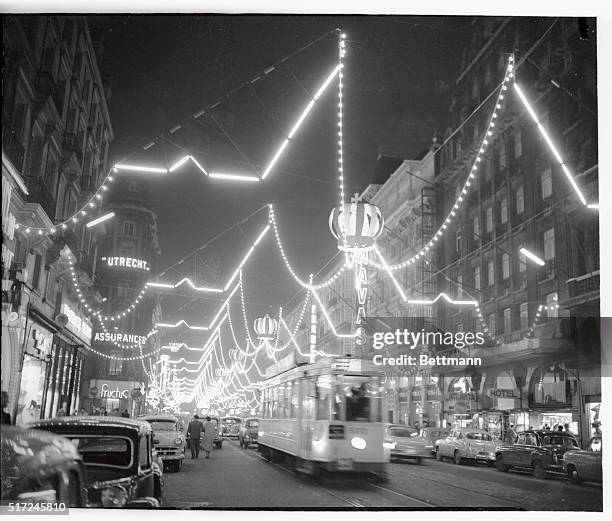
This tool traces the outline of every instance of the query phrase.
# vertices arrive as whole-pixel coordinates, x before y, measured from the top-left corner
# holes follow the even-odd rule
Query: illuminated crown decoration
[[[266,316],[261,318],[256,319],[254,323],[254,328],[258,338],[261,341],[270,341],[275,338],[278,327],[278,321],[266,314]]]
[[[343,251],[367,250],[373,247],[376,239],[382,233],[384,225],[384,219],[379,208],[373,204],[365,203],[354,200],[353,202],[344,204],[333,209],[329,218],[329,224],[331,232],[338,241],[338,248]]]

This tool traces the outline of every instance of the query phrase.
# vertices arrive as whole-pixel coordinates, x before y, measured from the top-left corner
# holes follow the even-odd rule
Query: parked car
[[[427,447],[427,441],[419,435],[418,429],[404,425],[396,424],[389,424],[385,430],[385,438],[384,445],[390,449],[390,455],[392,462],[394,458],[401,459],[410,459],[415,460],[419,464],[423,458],[432,458],[431,452]]]
[[[227,438],[234,439],[238,439],[239,437],[240,427],[242,422],[241,418],[235,417],[223,417],[221,419],[222,433],[221,431],[222,436]]]
[[[153,432],[150,424],[144,421],[117,417],[81,416],[77,417],[64,417],[38,421],[32,424],[32,428],[44,430],[63,436],[69,440],[82,456],[85,468],[86,498],[88,507],[120,508],[150,508],[161,507],[163,491],[163,472],[154,445]]]
[[[589,445],[586,450],[570,450],[566,452],[563,457],[563,469],[571,480],[576,483],[583,481],[589,481],[602,482],[602,437],[595,437],[590,440]]]
[[[44,506],[49,513],[60,511],[66,507],[85,507],[86,503],[84,491],[85,473],[82,457],[72,443],[64,438],[47,432],[6,426],[2,426],[1,447],[1,501],[3,505],[14,502]]]
[[[518,433],[515,444],[501,446],[496,449],[496,468],[504,473],[513,468],[531,469],[534,476],[541,479],[546,478],[547,472],[563,472],[563,457],[567,451],[580,448],[572,433],[547,430],[530,430]]]
[[[240,424],[239,436],[240,446],[244,448],[248,448],[250,444],[257,443],[258,439],[259,418],[247,418]]]
[[[435,444],[436,440],[440,439],[445,438],[450,434],[450,429],[447,429],[435,427],[426,427],[421,430],[420,436],[427,441],[426,448],[431,451],[431,455],[435,457]]]
[[[211,421],[215,424],[216,428],[215,435],[213,442],[215,447],[219,449],[222,449],[223,438],[221,432],[220,424],[220,420],[218,416],[213,416],[212,418],[211,416]]]
[[[464,460],[483,461],[493,466],[495,458],[496,443],[488,432],[484,430],[473,428],[460,428],[451,430],[448,436],[444,438],[436,440],[435,444],[436,460],[441,461],[445,458],[451,458],[457,464],[461,464]]]
[[[180,420],[174,416],[168,415],[149,415],[138,418],[145,421],[151,425],[154,435],[154,442],[156,450],[162,461],[164,466],[164,470],[171,468],[176,472],[180,471],[185,456],[186,442],[186,438],[182,431]]]

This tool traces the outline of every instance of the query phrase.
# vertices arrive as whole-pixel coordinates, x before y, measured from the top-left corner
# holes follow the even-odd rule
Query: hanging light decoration
[[[260,341],[272,341],[276,337],[276,333],[278,329],[278,321],[267,314],[263,317],[262,317],[255,320],[254,325],[254,329]]]
[[[351,203],[347,203],[334,208],[331,213],[329,219],[329,224],[331,232],[338,241],[338,247],[341,251],[354,252],[360,250],[367,250],[373,248],[376,240],[382,233],[384,226],[384,219],[382,213],[376,205],[359,201],[356,195]]]

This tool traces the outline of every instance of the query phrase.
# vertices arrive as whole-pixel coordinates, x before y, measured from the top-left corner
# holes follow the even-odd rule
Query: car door
[[[602,453],[601,448],[602,446],[600,438],[594,438],[591,441],[586,451],[582,451],[577,461],[578,472],[584,480],[602,481]]]
[[[440,445],[440,451],[442,455],[447,456],[452,455],[453,451],[454,443],[458,435],[457,431],[451,431],[448,437],[445,438]]]
[[[503,451],[503,455],[504,463],[508,465],[520,465],[521,458],[520,456],[521,452],[525,453],[526,441],[526,433],[519,433],[514,444],[510,445]]]

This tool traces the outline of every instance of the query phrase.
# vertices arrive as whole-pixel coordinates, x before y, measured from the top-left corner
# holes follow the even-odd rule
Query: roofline
[[[2,165],[5,166],[10,175],[25,195],[29,195],[29,192],[21,175],[6,155],[3,149],[2,154]]]

